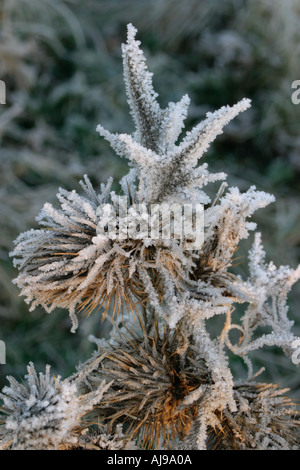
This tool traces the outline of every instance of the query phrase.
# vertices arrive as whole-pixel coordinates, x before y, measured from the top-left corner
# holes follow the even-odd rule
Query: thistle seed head
[[[140,331],[135,328],[124,327],[124,331],[119,330],[118,334],[107,348],[100,348],[96,357],[81,367],[79,375],[80,379],[79,390],[84,393],[97,388],[99,381],[105,379],[114,382],[102,403],[98,411],[100,417],[112,428],[116,423],[122,423],[131,439],[137,439],[137,443],[144,448],[170,448],[176,441],[184,438],[188,433],[192,423],[196,419],[198,404],[192,400],[186,399],[190,394],[204,385],[210,383],[210,374],[204,361],[199,358],[191,345],[182,345],[182,339],[178,333],[169,329],[166,323],[159,323],[157,318],[150,322],[139,317]]]
[[[216,450],[249,450],[253,449],[258,450],[292,450],[298,448],[300,429],[299,411],[292,399],[289,398],[284,395],[288,390],[279,388],[276,384],[265,384],[261,383],[257,384],[246,383],[246,384],[235,386],[235,397],[237,405],[237,411],[233,413],[226,410],[217,413],[217,417],[219,421],[220,425],[210,429],[208,444],[209,448]]]
[[[76,386],[63,381],[50,375],[50,367],[47,366],[45,374],[40,373],[38,376],[32,363],[28,367],[28,375],[25,376],[26,382],[22,384],[17,382],[14,378],[9,377],[10,386],[5,386],[0,396],[3,400],[2,415],[3,420],[1,428],[4,434],[7,448],[18,450],[56,448],[59,443],[65,439],[67,439],[69,434],[78,423],[79,401],[76,395]]]
[[[84,312],[89,314],[94,310],[102,310],[102,319],[111,309],[113,317],[118,315],[123,309],[134,311],[138,303],[147,303],[150,291],[154,292],[153,299],[158,306],[163,293],[162,280],[160,273],[160,266],[174,279],[181,278],[184,263],[188,262],[177,240],[165,242],[161,240],[136,239],[125,236],[114,239],[111,234],[99,233],[99,227],[105,228],[109,222],[120,225],[119,207],[113,202],[114,193],[109,193],[109,186],[103,189],[102,194],[96,194],[86,176],[82,185],[86,193],[86,197],[78,195],[75,191],[70,192],[61,189],[58,195],[61,208],[58,210],[46,203],[37,219],[42,229],[29,231],[21,234],[15,242],[16,246],[11,254],[14,258],[14,264],[21,270],[14,282],[21,288],[21,295],[25,296],[32,309],[39,305],[49,312],[58,307],[68,309],[73,323],[73,332],[77,327],[77,312]],[[113,220],[107,220],[105,209],[108,202],[115,208]]]

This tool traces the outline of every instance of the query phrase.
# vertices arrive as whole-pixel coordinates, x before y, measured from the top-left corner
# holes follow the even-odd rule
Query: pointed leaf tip
[[[130,42],[135,40],[135,37],[138,31],[132,24],[133,23],[129,23],[127,26],[127,43],[129,44]]]

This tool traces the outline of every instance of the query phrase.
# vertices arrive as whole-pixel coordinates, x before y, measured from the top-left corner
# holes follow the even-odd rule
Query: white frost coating
[[[142,52],[139,48],[140,42],[135,40],[136,29],[129,24],[127,42],[122,48],[123,53],[124,77],[128,101],[136,128],[136,131],[132,137],[125,134],[112,134],[98,124],[97,131],[107,139],[118,155],[126,157],[137,166],[139,173],[139,181],[138,196],[141,201],[154,202],[176,197],[185,200],[189,199],[198,190],[210,182],[226,178],[224,173],[211,175],[207,172],[206,167],[195,169],[199,160],[208,149],[210,144],[223,130],[224,126],[242,112],[250,107],[250,100],[245,98],[233,106],[225,106],[214,113],[207,113],[207,118],[188,133],[177,147],[176,142],[183,128],[190,100],[186,94],[178,103],[170,103],[165,110],[161,109],[156,99],[158,95],[153,91],[152,75],[147,69],[145,58]]]
[[[249,253],[249,266],[250,276],[248,280],[248,284],[256,294],[256,298],[249,306],[242,320],[242,324],[244,339],[241,345],[232,347],[236,353],[244,356],[250,351],[258,349],[264,346],[277,346],[282,348],[287,355],[291,356],[293,352],[292,347],[292,343],[296,338],[291,329],[294,323],[288,317],[287,295],[295,282],[300,279],[300,264],[296,269],[292,269],[288,266],[281,266],[277,269],[273,262],[265,263],[265,258],[266,254],[261,241],[261,235],[259,232],[255,234],[255,239],[252,248]],[[254,334],[259,326],[271,326],[272,332],[253,340]]]

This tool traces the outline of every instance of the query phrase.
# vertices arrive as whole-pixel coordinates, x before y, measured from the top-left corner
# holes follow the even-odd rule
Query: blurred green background
[[[133,128],[128,112],[122,74],[121,44],[126,38],[126,24],[132,22],[137,28],[162,106],[188,93],[192,102],[187,123],[187,131],[208,112],[228,104],[232,105],[245,96],[252,99],[252,108],[226,127],[224,134],[217,139],[206,157],[212,171],[226,171],[230,184],[245,190],[252,184],[275,195],[277,202],[253,217],[262,233],[268,257],[278,264],[288,264],[295,268],[300,260],[300,225],[299,194],[300,158],[300,107],[291,102],[292,82],[300,78],[300,3],[296,0],[98,0],[0,0],[0,79],[6,82],[8,104],[0,106],[0,339],[5,341],[7,349],[7,364],[0,367],[0,389],[5,382],[5,375],[23,376],[29,361],[34,361],[37,370],[44,370],[45,364],[51,364],[53,372],[65,377],[73,373],[77,364],[86,360],[95,347],[88,340],[89,334],[104,336],[106,329],[96,314],[81,322],[77,335],[70,334],[70,323],[67,312],[58,310],[49,315],[40,309],[31,312],[11,280],[17,275],[8,254],[13,249],[13,241],[20,232],[36,226],[35,218],[45,201],[55,203],[58,187],[80,190],[79,181],[86,173],[96,187],[111,175],[117,182],[127,171],[126,161],[115,156],[106,143],[95,131],[98,122],[114,132],[131,132]],[[291,387],[295,396],[299,396],[300,380],[298,369],[274,347],[252,355],[257,368],[266,365],[262,379]],[[294,287],[289,299],[290,317],[295,320],[295,334],[300,332],[299,285]],[[245,373],[239,360],[233,359],[233,371],[239,377]],[[241,246],[239,256],[245,261],[252,238]],[[236,269],[247,277],[247,262],[243,262]]]

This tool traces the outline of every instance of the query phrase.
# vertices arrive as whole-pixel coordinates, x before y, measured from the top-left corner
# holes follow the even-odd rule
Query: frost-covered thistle
[[[81,366],[75,380],[81,393],[85,394],[98,389],[100,380],[105,379],[113,383],[98,410],[99,416],[111,427],[120,422],[125,425],[128,435],[133,439],[138,438],[138,442],[142,447],[151,448],[171,448],[178,439],[182,439],[188,434],[191,424],[197,415],[197,400],[204,392],[205,386],[211,382],[210,374],[204,360],[197,355],[197,349],[189,344],[188,340],[182,336],[179,327],[175,332],[170,330],[166,323],[160,324],[155,316],[145,321],[139,318],[139,327],[126,325],[113,336],[113,341],[104,346],[100,346],[98,352],[86,363]]]
[[[10,386],[5,386],[0,396],[3,400],[2,415],[0,430],[0,437],[4,438],[1,447],[16,450],[45,449],[56,449],[70,444],[75,445],[78,440],[76,433],[81,424],[82,417],[98,403],[109,386],[102,382],[95,393],[82,397],[78,396],[76,385],[67,381],[62,381],[60,377],[55,378],[50,373],[50,366],[46,366],[46,373],[37,375],[33,364],[28,365],[28,373],[25,377],[26,383],[18,383],[13,377],[9,377]]]
[[[242,450],[246,449],[265,450],[286,450],[297,449],[299,444],[300,431],[299,412],[296,408],[295,402],[283,395],[289,390],[280,388],[273,384],[256,384],[246,383],[235,386],[235,397],[237,404],[237,412],[231,413],[226,410],[218,414],[219,425],[217,425],[209,431],[208,447],[220,450]]]
[[[61,208],[57,210],[51,204],[46,204],[37,219],[40,225],[44,228],[23,233],[18,238],[13,252],[14,262],[21,272],[15,281],[33,310],[39,303],[47,312],[56,307],[68,308],[73,322],[73,332],[77,326],[75,310],[91,310],[104,306],[104,316],[113,301],[118,312],[124,304],[131,309],[136,302],[150,298],[151,303],[157,307],[162,293],[161,279],[167,277],[173,282],[187,276],[192,265],[190,252],[185,249],[184,240],[171,239],[167,242],[146,238],[137,241],[125,236],[122,242],[98,235],[97,226],[103,226],[107,216],[102,207],[106,202],[116,206],[116,194],[110,191],[111,182],[97,195],[86,176],[83,186],[87,196],[78,195],[75,191],[69,192],[61,189],[58,195]],[[209,197],[200,189],[210,182],[226,178],[224,173],[212,174],[207,171],[207,163],[197,167],[199,160],[217,135],[221,133],[224,126],[240,112],[250,106],[249,100],[243,100],[232,107],[225,107],[215,113],[208,113],[207,119],[188,133],[179,146],[175,144],[183,127],[189,101],[187,95],[178,103],[170,103],[167,109],[161,110],[152,86],[151,74],[147,70],[144,57],[135,38],[136,30],[129,24],[127,44],[123,46],[124,75],[129,104],[136,126],[135,135],[112,134],[98,126],[98,131],[108,140],[119,155],[126,156],[134,167],[121,183],[124,193],[133,204],[151,204],[165,202],[186,202],[209,203]],[[138,179],[138,188],[134,183]]]
[[[69,309],[75,332],[78,311],[101,309],[104,316],[110,311],[115,315],[111,341],[99,344],[99,350],[86,362],[78,367],[78,371],[67,383],[77,385],[79,414],[88,402],[91,414],[86,417],[86,432],[81,428],[74,445],[65,441],[64,448],[105,447],[106,443],[119,439],[122,424],[125,438],[120,445],[135,441],[141,448],[227,448],[242,449],[295,448],[299,442],[297,413],[276,385],[254,384],[257,372],[252,369],[251,352],[265,346],[278,346],[293,359],[297,341],[292,330],[293,322],[288,319],[287,295],[292,286],[300,278],[300,267],[295,269],[266,263],[260,235],[256,234],[253,246],[249,253],[249,279],[234,275],[231,269],[240,241],[249,237],[249,232],[256,230],[256,224],[247,220],[259,209],[274,201],[274,197],[252,186],[245,194],[223,182],[213,201],[203,192],[206,184],[227,178],[224,173],[211,174],[199,160],[229,121],[250,106],[250,101],[246,99],[210,114],[178,143],[190,101],[186,95],[177,103],[170,103],[165,110],[160,108],[144,56],[135,37],[136,29],[129,24],[127,42],[123,47],[124,76],[129,104],[136,128],[134,135],[114,134],[98,126],[98,131],[119,155],[129,158],[131,170],[120,182],[125,202],[111,190],[111,180],[96,193],[86,175],[82,184],[85,195],[61,189],[58,195],[59,210],[46,203],[37,219],[42,228],[19,235],[12,255],[20,273],[15,281],[32,309],[38,304],[50,312],[55,306]],[[140,237],[132,237],[130,230],[122,231],[124,221],[130,229],[144,204],[144,218],[148,221],[152,204],[179,204],[204,204],[204,242],[190,250],[190,235],[178,239],[174,233],[167,239],[155,238],[141,231]],[[244,360],[248,374],[247,380],[234,381],[228,351]],[[117,315],[123,307],[135,313],[134,318],[140,324],[132,328],[128,322],[129,315],[123,315],[123,328],[119,328]],[[216,316],[224,316],[223,327],[212,336],[206,322]],[[106,426],[102,437],[90,430],[95,417]],[[232,317],[236,303],[243,304],[244,312],[241,318]],[[95,399],[102,394],[104,381],[108,381],[110,386],[102,400]],[[111,236],[109,228],[114,223],[120,236]],[[164,231],[163,219],[156,214],[160,232]],[[240,338],[235,342],[230,334],[234,329]],[[260,327],[267,327],[267,333],[260,335]]]
[[[85,181],[81,183],[87,196],[78,195],[75,191],[69,192],[61,189],[58,196],[61,207],[59,211],[47,202],[37,218],[43,229],[29,231],[20,235],[16,241],[16,247],[12,254],[15,258],[14,263],[21,271],[15,282],[22,289],[21,293],[26,296],[26,301],[31,303],[31,310],[40,304],[49,313],[56,307],[68,308],[73,324],[73,332],[77,327],[77,318],[74,310],[89,312],[104,307],[102,313],[103,319],[113,304],[113,314],[118,314],[124,305],[133,311],[137,302],[145,303],[150,292],[145,288],[148,282],[157,295],[161,295],[161,280],[160,271],[167,270],[174,279],[184,276],[183,265],[191,264],[189,251],[185,253],[177,240],[166,240],[132,239],[126,234],[116,240],[102,231],[111,221],[120,226],[120,213],[122,209],[129,214],[126,218],[126,224],[135,205],[121,208],[117,197],[114,192],[110,192],[111,180],[99,195],[93,189],[87,177]],[[114,210],[115,221],[107,211],[109,201]]]
[[[299,411],[291,399],[285,396],[287,389],[282,389],[276,385],[272,384],[246,382],[238,384],[234,387],[234,396],[237,406],[236,411],[231,413],[228,409],[216,410],[211,419],[211,424],[208,429],[207,449],[212,450],[294,450],[298,448],[300,433]],[[199,433],[199,422],[195,421],[192,430],[184,440],[178,444],[177,450],[189,450],[197,448]]]

